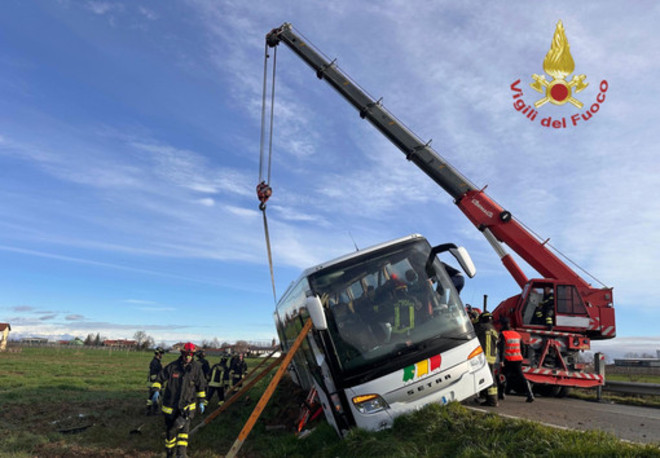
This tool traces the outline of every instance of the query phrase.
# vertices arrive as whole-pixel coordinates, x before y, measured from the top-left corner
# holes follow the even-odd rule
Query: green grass
[[[655,375],[633,374],[618,374],[606,373],[606,380],[625,382],[645,383],[660,384],[660,376]]]
[[[151,354],[100,350],[66,349],[32,349],[16,353],[0,353],[0,455],[23,458],[38,456],[129,457],[154,457],[163,455],[163,417],[145,417],[146,377]],[[606,433],[556,430],[526,421],[515,421],[469,410],[457,404],[442,407],[434,405],[398,419],[391,430],[376,433],[354,430],[342,442],[326,422],[318,421],[311,435],[299,440],[291,431],[301,393],[289,382],[283,381],[241,450],[241,456],[260,457],[333,457],[354,456],[413,457],[455,456],[462,457],[549,456],[660,456],[660,449],[651,445],[645,446],[623,442]],[[269,381],[267,376],[251,392],[191,438],[190,455],[194,457],[220,458],[229,450]],[[268,430],[271,425],[286,425],[287,429]],[[172,361],[177,355],[164,355],[164,363]],[[257,359],[247,363],[254,368]],[[140,433],[130,433],[139,426]]]

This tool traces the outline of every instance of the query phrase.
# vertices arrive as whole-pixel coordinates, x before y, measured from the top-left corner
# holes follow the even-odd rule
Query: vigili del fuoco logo
[[[542,97],[531,103],[524,100],[521,79],[517,80],[511,84],[512,96],[514,100],[513,107],[530,121],[537,122],[543,127],[561,129],[577,126],[591,120],[600,109],[606,98],[608,84],[606,80],[602,80],[598,87],[599,91],[593,102],[588,107],[577,97],[589,84],[586,74],[574,74],[575,64],[561,19],[557,24],[550,48],[543,61],[543,71],[552,79],[546,79],[546,75],[532,74],[532,82],[528,84],[535,91],[540,93]],[[538,111],[548,103],[557,106],[563,106],[567,104],[572,108],[580,110],[575,113],[552,114],[546,110],[547,117]],[[572,79],[566,79],[573,73]]]

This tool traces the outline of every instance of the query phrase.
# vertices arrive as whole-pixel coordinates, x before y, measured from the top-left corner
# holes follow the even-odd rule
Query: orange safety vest
[[[521,351],[521,337],[519,333],[515,331],[505,330],[501,332],[505,340],[504,345],[504,359],[507,361],[522,361],[523,357]]]

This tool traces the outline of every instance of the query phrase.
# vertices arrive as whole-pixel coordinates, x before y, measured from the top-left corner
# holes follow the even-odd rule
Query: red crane
[[[531,382],[544,385],[551,394],[564,395],[568,386],[587,387],[602,385],[604,381],[602,376],[585,372],[578,359],[579,351],[590,349],[590,340],[609,339],[616,335],[612,287],[593,287],[550,250],[549,246],[528,230],[485,193],[485,188],[479,189],[437,153],[428,142],[423,142],[394,116],[352,81],[333,61],[329,61],[287,23],[267,33],[266,40],[268,47],[274,48],[282,42],[315,71],[318,78],[326,81],[357,109],[360,117],[367,120],[382,133],[416,165],[451,196],[458,207],[485,237],[500,257],[503,264],[521,288],[521,292],[503,301],[493,311],[496,323],[503,317],[508,317],[512,328],[522,333],[524,345],[524,373]],[[528,279],[505,247],[516,253],[540,274],[540,278]],[[542,322],[537,320],[542,304],[546,307]],[[549,300],[542,301],[549,290],[553,293]]]

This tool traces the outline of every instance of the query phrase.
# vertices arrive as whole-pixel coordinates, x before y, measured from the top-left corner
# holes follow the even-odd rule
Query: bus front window
[[[473,330],[449,277],[439,261],[434,263],[436,275],[429,279],[424,268],[430,248],[427,242],[417,242],[398,247],[391,251],[353,261],[348,265],[340,265],[329,271],[321,271],[309,279],[315,292],[320,295],[329,312],[330,331],[340,364],[344,370],[355,371],[362,367],[391,359],[393,354],[415,348],[424,343],[441,341],[444,348],[459,344]]]

